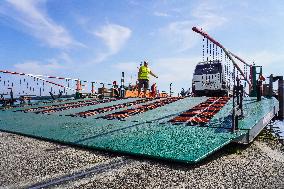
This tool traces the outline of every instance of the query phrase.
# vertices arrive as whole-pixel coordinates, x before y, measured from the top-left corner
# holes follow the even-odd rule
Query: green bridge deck
[[[65,116],[67,115],[97,108],[104,107],[137,100],[138,99],[127,99],[89,106],[82,107],[48,114],[36,114],[31,112],[25,113],[17,110],[23,110],[30,107],[22,107],[5,110],[0,111],[0,130],[64,143],[96,149],[125,153],[189,163],[196,163],[227,144],[237,140],[247,135],[253,128],[259,120],[266,119],[265,116],[275,109],[278,102],[274,99],[265,99],[259,102],[251,98],[246,98],[244,108],[245,118],[240,121],[240,130],[233,133],[229,130],[230,122],[227,118],[232,107],[230,100],[225,107],[215,115],[208,125],[210,127],[186,126],[185,124],[175,125],[168,122],[172,118],[207,99],[206,97],[196,97],[192,98],[188,97],[158,108],[139,114],[131,116],[123,121],[97,118],[103,115],[123,110],[119,109],[86,118]],[[45,106],[42,104],[31,106],[34,107]],[[143,104],[148,104],[152,102],[147,102]],[[60,104],[59,102],[54,104]],[[48,106],[53,104],[47,104]]]

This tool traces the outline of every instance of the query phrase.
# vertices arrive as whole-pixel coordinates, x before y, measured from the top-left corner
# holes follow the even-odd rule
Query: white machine
[[[197,64],[194,72],[192,83],[192,91],[194,96],[228,96],[230,91],[230,83],[226,81],[225,74],[225,70],[223,65],[220,60],[216,60],[212,61],[209,61],[201,62]]]

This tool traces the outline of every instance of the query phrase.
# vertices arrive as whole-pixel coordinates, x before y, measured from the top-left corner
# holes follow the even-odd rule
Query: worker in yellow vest
[[[144,65],[143,65],[139,68],[138,77],[138,82],[139,80],[138,87],[138,97],[140,96],[141,90],[143,87],[144,89],[144,97],[146,97],[147,90],[149,87],[149,75],[151,75],[157,78],[159,77],[157,76],[152,72],[151,71],[149,67],[148,66],[148,62],[146,61],[144,61]]]

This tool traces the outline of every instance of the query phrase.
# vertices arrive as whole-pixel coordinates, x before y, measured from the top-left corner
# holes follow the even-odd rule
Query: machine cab
[[[195,96],[224,96],[228,95],[229,88],[229,84],[226,82],[224,73],[224,69],[222,63],[218,60],[213,60],[215,61],[210,61],[200,62],[197,64],[193,75],[192,86],[192,91]]]

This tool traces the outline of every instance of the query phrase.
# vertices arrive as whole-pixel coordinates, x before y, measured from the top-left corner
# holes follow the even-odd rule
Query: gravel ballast
[[[49,179],[54,178],[83,169],[88,168],[96,164],[109,160],[113,155],[104,154],[104,153],[79,149],[31,138],[8,133],[0,132],[0,162],[1,160],[0,169],[0,187],[16,188],[29,185],[38,182]]]
[[[127,159],[124,165],[116,167],[114,166],[104,171],[89,174],[84,177],[48,187],[51,188],[284,188],[284,153],[283,146],[276,142],[260,140],[255,140],[251,145],[243,146],[233,144],[225,147],[202,162],[196,165],[192,165],[154,160],[137,157],[127,157],[115,154],[98,152],[94,150],[87,150],[75,148],[31,138],[21,136],[3,132],[0,132],[0,156],[1,160],[0,171],[0,186],[6,188],[19,188],[54,179],[93,167],[102,164],[111,164],[112,160],[119,158]]]

